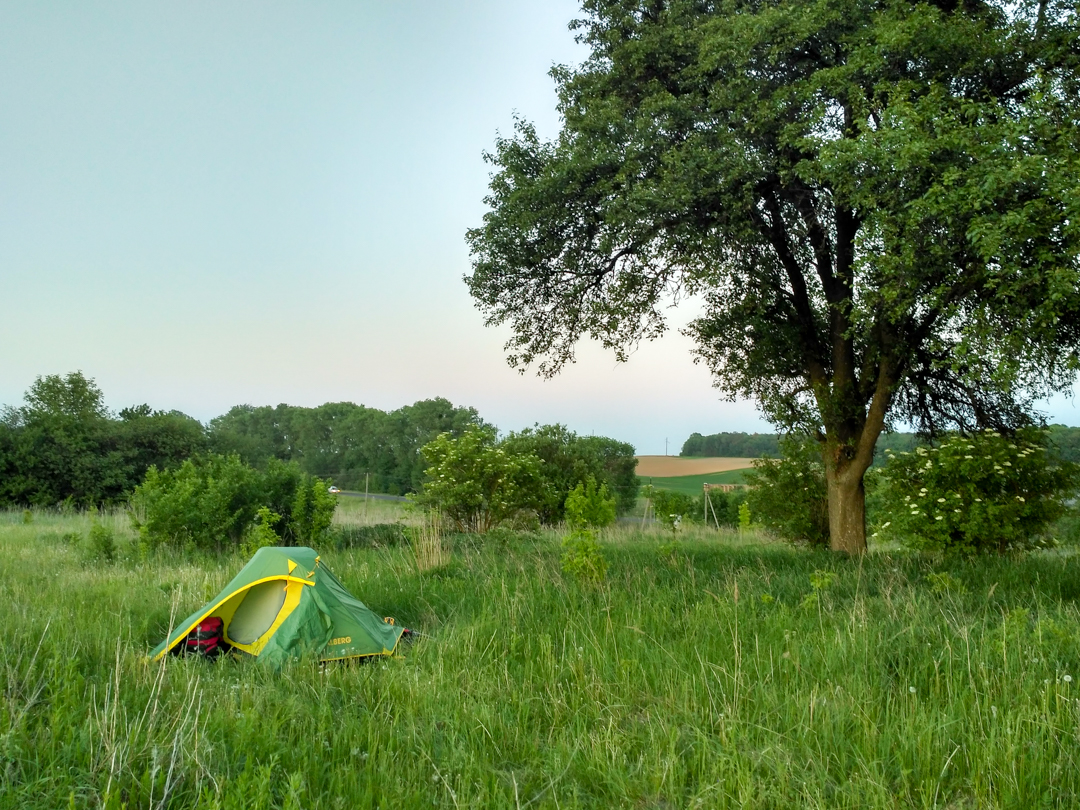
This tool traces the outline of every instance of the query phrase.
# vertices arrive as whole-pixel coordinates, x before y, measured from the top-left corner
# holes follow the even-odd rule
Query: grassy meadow
[[[670,490],[693,496],[701,496],[704,483],[715,484],[744,484],[744,474],[750,470],[730,470],[725,472],[682,476],[641,478],[642,485],[651,485],[658,489]]]
[[[0,513],[0,678],[0,808],[417,808],[785,808],[1076,807],[1080,797],[1080,557],[1060,552],[962,562],[878,550],[858,562],[768,542],[767,538],[696,530],[671,543],[669,535],[619,528],[603,538],[609,576],[602,586],[584,585],[562,574],[557,534],[497,534],[484,540],[456,536],[449,565],[420,574],[408,547],[323,552],[324,562],[370,607],[424,633],[403,655],[373,664],[320,668],[305,660],[276,673],[252,661],[171,659],[153,666],[144,657],[170,624],[214,595],[245,562],[240,556],[137,555],[123,515],[98,517],[117,532],[120,554],[114,563],[94,558],[87,544],[88,515]],[[392,519],[401,506],[369,503],[366,516],[349,503],[337,516],[345,523]]]

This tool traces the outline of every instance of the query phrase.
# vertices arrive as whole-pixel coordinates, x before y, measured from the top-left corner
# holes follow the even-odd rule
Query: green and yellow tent
[[[221,617],[224,628],[224,640],[233,647],[277,667],[287,659],[312,654],[325,661],[393,654],[404,628],[387,623],[349,593],[337,578],[321,564],[315,551],[305,547],[267,547],[259,550],[249,562],[213,600],[180,623],[150,655],[157,661],[181,642],[201,622],[210,617]]]

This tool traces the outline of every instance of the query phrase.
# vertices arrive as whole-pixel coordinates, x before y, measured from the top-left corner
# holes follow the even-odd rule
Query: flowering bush
[[[522,518],[524,513],[537,508],[545,485],[540,474],[541,459],[531,453],[515,452],[502,448],[493,429],[471,425],[458,439],[445,432],[423,447],[420,452],[428,463],[425,482],[418,502],[439,510],[459,531],[483,534],[504,523]]]
[[[1072,495],[1078,486],[1078,467],[1074,464],[1049,458],[1044,431],[1028,429],[1011,438],[990,430],[970,436],[952,436],[934,448],[917,447],[914,452],[888,453],[889,459],[882,472],[881,502],[885,518],[877,531],[878,537],[898,537],[911,547],[928,550],[969,553],[1023,549],[1037,544],[1038,533],[1064,512],[1064,500]]]

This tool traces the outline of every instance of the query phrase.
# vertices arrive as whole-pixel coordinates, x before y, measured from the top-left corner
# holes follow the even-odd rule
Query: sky
[[[695,315],[693,302],[672,311],[672,328],[664,338],[641,345],[624,365],[596,345],[582,344],[576,363],[551,381],[519,373],[505,363],[506,329],[486,327],[461,278],[471,269],[464,232],[481,223],[490,168],[482,157],[520,114],[550,138],[559,130],[551,65],[576,63],[585,55],[566,26],[578,13],[576,2],[511,0],[279,3],[0,2],[0,403],[17,404],[37,376],[79,370],[96,380],[112,409],[143,402],[208,420],[237,404],[314,406],[330,401],[351,401],[388,410],[438,395],[477,410],[504,431],[557,421],[582,434],[606,435],[634,444],[640,454],[676,453],[691,432],[770,431],[752,402],[723,402],[678,329]],[[1076,402],[1060,396],[1043,407],[1053,421],[1080,424]]]

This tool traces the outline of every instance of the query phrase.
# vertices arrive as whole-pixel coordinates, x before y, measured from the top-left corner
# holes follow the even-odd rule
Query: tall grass
[[[443,567],[450,561],[450,549],[443,539],[441,517],[436,513],[431,515],[412,531],[412,548],[418,572],[422,573]]]
[[[423,514],[405,502],[371,499],[365,499],[361,497],[339,495],[337,499],[337,508],[334,515],[334,524],[340,526],[367,526],[399,522],[408,525],[418,525],[423,519]]]
[[[880,552],[858,562],[715,533],[684,533],[676,551],[658,549],[665,536],[619,529],[602,540],[610,562],[604,585],[582,585],[560,572],[558,539],[550,534],[456,537],[450,564],[421,574],[408,547],[323,553],[323,560],[356,595],[377,611],[426,634],[401,656],[370,665],[320,668],[300,661],[276,673],[252,661],[173,659],[150,665],[144,655],[174,621],[216,593],[245,562],[240,556],[139,558],[119,522],[120,554],[113,564],[91,562],[84,547],[65,535],[88,530],[90,518],[37,515],[29,526],[14,512],[0,515],[0,807],[342,808],[365,807],[859,807],[1074,807],[1080,800],[1080,559],[1059,553],[964,562]]]

